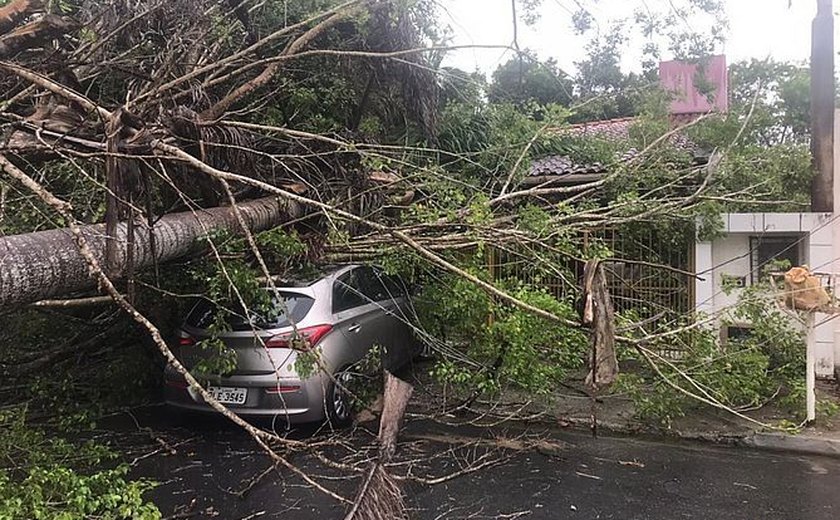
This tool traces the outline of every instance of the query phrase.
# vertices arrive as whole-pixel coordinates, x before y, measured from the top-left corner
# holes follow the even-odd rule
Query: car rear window
[[[314,304],[314,299],[302,294],[286,292],[278,292],[280,299],[272,298],[274,305],[274,312],[270,316],[260,315],[251,310],[253,326],[263,329],[286,327],[303,320]],[[188,326],[204,329],[212,324],[218,311],[218,306],[209,300],[203,298],[198,300],[189,313],[185,321]],[[225,320],[233,331],[251,330],[252,326],[247,318],[243,309],[239,307],[228,311]]]

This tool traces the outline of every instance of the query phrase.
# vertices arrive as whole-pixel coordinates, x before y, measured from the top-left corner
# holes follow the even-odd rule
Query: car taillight
[[[268,348],[291,348],[297,350],[306,350],[317,345],[322,338],[332,330],[332,325],[327,324],[298,329],[299,330],[278,335],[269,339],[264,345]]]
[[[179,337],[178,340],[178,345],[181,346],[191,346],[195,344],[195,339],[189,336],[185,337]]]

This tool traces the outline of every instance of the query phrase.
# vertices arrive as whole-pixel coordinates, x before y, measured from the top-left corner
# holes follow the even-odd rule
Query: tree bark
[[[371,464],[355,498],[353,505],[343,520],[377,520],[382,519],[403,520],[408,518],[407,508],[399,483],[388,470],[386,466],[392,459],[395,453],[399,431],[402,424],[408,403],[413,391],[413,386],[385,371],[384,405],[380,420],[380,425],[378,437],[379,451],[377,459]]]
[[[590,369],[585,382],[586,386],[596,391],[611,385],[615,382],[619,371],[619,367],[615,350],[615,323],[614,308],[608,291],[605,273],[600,261],[596,260],[589,260],[584,267],[584,278],[583,297],[584,301],[583,324],[591,328],[591,356],[589,361]]]
[[[96,284],[69,231],[65,229],[57,229],[0,238],[0,308],[27,303],[95,288]],[[238,234],[242,231],[232,207],[215,208],[165,215],[157,222],[152,233],[136,233],[133,249],[133,262],[136,270],[196,253],[202,247],[197,240],[212,230],[224,230]],[[273,197],[237,204],[249,229],[253,232],[269,229],[301,215],[300,206],[279,201]],[[101,263],[105,261],[106,239],[104,224],[83,227],[83,235]],[[123,222],[117,226],[116,237],[120,253],[115,260],[116,276],[124,275],[126,264],[127,224]],[[151,247],[152,234],[156,247]]]

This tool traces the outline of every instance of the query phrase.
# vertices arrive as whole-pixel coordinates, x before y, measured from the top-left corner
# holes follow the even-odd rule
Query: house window
[[[765,279],[768,272],[802,265],[802,259],[800,255],[800,245],[803,236],[795,235],[773,236],[750,237],[751,262],[750,269],[752,283]],[[778,262],[779,268],[774,267]]]
[[[753,326],[745,323],[734,323],[732,324],[722,326],[720,332],[720,336],[721,344],[725,345],[731,341],[745,341],[751,338],[753,334]]]

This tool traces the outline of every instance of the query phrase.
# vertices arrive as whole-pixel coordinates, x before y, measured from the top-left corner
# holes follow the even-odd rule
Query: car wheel
[[[327,420],[334,426],[340,427],[349,425],[352,421],[352,398],[345,390],[352,381],[353,376],[349,369],[345,368],[337,372],[333,377],[327,389],[326,398],[327,411],[328,415]]]

